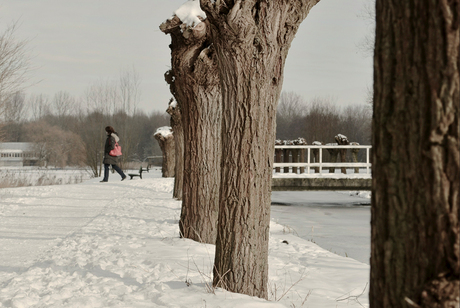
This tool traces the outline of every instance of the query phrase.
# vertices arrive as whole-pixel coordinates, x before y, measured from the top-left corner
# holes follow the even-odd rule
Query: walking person
[[[114,170],[118,172],[122,178],[121,181],[125,180],[127,176],[126,176],[118,165],[118,156],[111,156],[109,153],[115,148],[115,144],[120,140],[118,135],[112,126],[106,126],[105,130],[107,134],[107,138],[105,144],[103,165],[104,163],[104,178],[101,182],[108,182],[109,174],[109,166],[111,165]]]

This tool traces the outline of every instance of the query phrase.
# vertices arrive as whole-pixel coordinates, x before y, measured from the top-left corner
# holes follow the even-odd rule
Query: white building
[[[39,163],[38,155],[35,155],[34,150],[33,143],[21,142],[0,142],[0,167],[4,166],[11,167],[33,166]]]

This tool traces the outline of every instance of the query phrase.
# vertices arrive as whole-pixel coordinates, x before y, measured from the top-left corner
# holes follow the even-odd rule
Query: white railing
[[[323,145],[319,146],[315,145],[275,145],[275,158],[274,169],[279,168],[299,168],[300,170],[305,169],[307,174],[311,174],[311,168],[318,168],[319,170],[323,170],[323,168],[334,168],[338,169],[343,168],[366,168],[366,174],[369,174],[371,166],[370,159],[370,149],[373,147],[369,145]],[[366,162],[323,162],[323,149],[333,149],[338,151],[352,149],[366,149]],[[306,150],[305,162],[276,162],[276,150]],[[312,158],[312,150],[318,150],[319,152],[318,162],[311,162]],[[299,161],[303,155],[299,155]]]

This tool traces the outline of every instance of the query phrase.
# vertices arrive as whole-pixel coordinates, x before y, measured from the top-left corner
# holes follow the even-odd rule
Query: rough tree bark
[[[161,127],[155,132],[154,137],[159,143],[160,147],[162,151],[163,160],[162,165],[162,177],[174,177],[175,167],[175,151],[174,136],[170,127]]]
[[[460,1],[376,0],[376,38],[374,64],[373,160],[371,272],[370,289],[370,307],[459,307],[460,252],[459,239],[459,184],[460,174],[459,133],[460,69],[459,47],[459,23]]]
[[[180,106],[184,135],[184,170],[182,208],[180,222],[181,236],[201,242],[214,244],[217,236],[218,203],[219,199],[221,150],[220,136],[221,126],[221,95],[214,49],[209,40],[209,27],[206,22],[202,22],[192,28],[182,23],[179,18],[176,16],[161,25],[160,29],[165,33],[171,35],[171,45],[172,67],[168,74],[173,77],[170,83],[171,91]]]
[[[179,106],[177,106],[177,102],[171,99],[169,103],[166,111],[170,116],[170,124],[172,128],[174,136],[175,150],[175,178],[174,183],[173,198],[178,200],[182,200],[183,190],[184,161],[184,137],[182,123],[181,118],[181,114]]]
[[[295,152],[297,152],[297,162],[299,162],[303,163],[306,161],[305,158],[306,155],[305,154],[306,150],[304,149],[299,149]],[[294,140],[294,145],[308,145],[307,141],[304,138],[300,137],[298,139]],[[305,167],[300,167],[300,172],[301,174],[305,173]],[[297,175],[297,171],[293,173],[296,173]]]
[[[319,163],[320,159],[320,149],[312,149],[311,152],[313,156],[314,160],[315,163]],[[320,146],[325,144],[324,143],[319,141],[313,141],[312,145]],[[320,167],[315,167],[315,173],[322,173],[322,170],[320,170]]]
[[[333,148],[328,148],[327,150],[330,155],[330,162],[335,163],[337,162],[338,155],[339,153],[339,149]],[[334,167],[330,167],[329,169],[329,173],[335,173],[336,168]],[[329,146],[332,145],[339,145],[336,143],[328,143],[330,144],[325,144]]]
[[[276,107],[282,85],[285,60],[291,43],[300,24],[318,0],[283,1],[279,0],[216,0],[201,0],[201,6],[212,26],[211,30],[217,57],[221,81],[223,104],[222,144],[223,148],[222,175],[218,230],[213,282],[214,286],[221,286],[231,291],[266,298],[268,277],[268,251],[271,181],[274,153]]]
[[[282,162],[282,158],[283,150],[281,149],[276,149],[275,152],[275,161],[276,163],[280,163]],[[284,145],[284,142],[281,140],[275,140],[275,146],[278,145]],[[280,173],[280,167],[276,167],[275,170],[276,173]]]
[[[353,162],[358,163],[358,154],[360,150],[361,149],[351,149],[351,153]],[[350,142],[350,145],[358,146],[361,145],[357,142]],[[354,173],[359,173],[359,168],[357,167],[354,168]]]
[[[283,149],[283,162],[286,163],[290,163],[291,161],[291,159],[292,149],[286,148],[287,149]],[[293,145],[293,144],[291,140],[285,140],[284,145]],[[289,173],[290,171],[290,167],[284,167],[284,169],[283,173]]]
[[[334,137],[338,145],[349,145],[349,141],[347,137],[343,135],[340,134]],[[346,162],[347,160],[347,149],[340,149],[340,146],[339,149],[340,158],[341,162]],[[340,171],[344,174],[346,174],[346,168],[342,167]]]

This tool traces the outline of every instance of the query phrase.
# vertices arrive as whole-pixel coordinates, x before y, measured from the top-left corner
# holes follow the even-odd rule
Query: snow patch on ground
[[[213,307],[229,308],[234,307],[268,308],[289,307],[368,307],[367,289],[369,265],[330,252],[307,240],[300,238],[275,221],[271,222],[269,257],[270,301],[211,288],[212,267],[214,256],[214,245],[203,244],[179,237],[178,222],[182,202],[172,199],[173,179],[160,178],[160,171],[152,171],[141,178],[120,182],[118,177],[110,177],[108,183],[99,183],[99,179],[93,179],[80,184],[25,188],[8,188],[0,190],[0,307]],[[358,300],[338,301],[344,296],[362,294]]]

